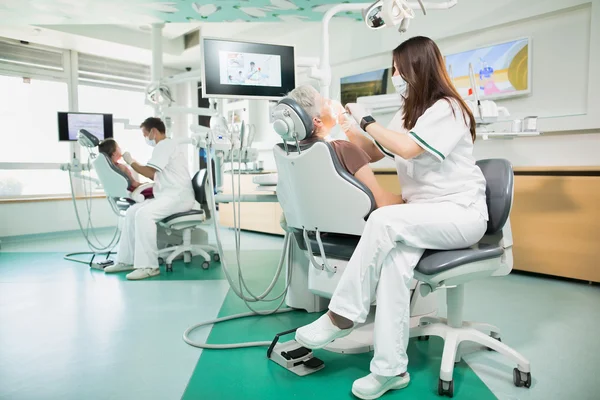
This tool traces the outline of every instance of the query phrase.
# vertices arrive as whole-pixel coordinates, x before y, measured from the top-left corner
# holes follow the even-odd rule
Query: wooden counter
[[[600,283],[600,167],[568,168],[515,168],[515,195],[511,219],[514,243],[515,269]]]
[[[282,212],[281,206],[277,203],[246,203],[242,202],[240,205],[241,222],[241,229],[258,232],[283,235],[285,234],[279,223]],[[221,225],[229,227],[234,227],[234,221],[233,204],[229,203],[219,204],[219,221]],[[241,175],[241,194],[258,194],[273,193],[256,190],[257,185],[251,181],[257,175],[249,174],[247,175]],[[231,185],[232,175],[225,172],[223,183],[223,194],[232,194]],[[237,195],[237,174],[235,178],[236,192]]]

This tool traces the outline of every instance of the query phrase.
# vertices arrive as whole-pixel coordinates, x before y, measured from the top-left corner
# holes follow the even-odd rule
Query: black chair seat
[[[435,275],[463,265],[475,262],[501,257],[504,252],[503,248],[499,245],[495,244],[479,244],[478,248],[471,248],[455,250],[426,250],[415,270],[424,275]]]
[[[192,210],[188,211],[174,214],[167,217],[160,221],[161,223],[166,224],[178,218],[183,217],[193,216],[197,215],[200,216],[204,215],[204,211],[202,210]]]
[[[320,235],[326,257],[330,257],[336,259],[349,261],[360,239],[360,236],[335,234],[328,233]],[[315,235],[309,236],[309,240],[312,251],[315,256],[320,256],[320,250]],[[294,233],[297,242],[301,250],[306,250],[306,246],[304,240],[302,231],[296,229]]]

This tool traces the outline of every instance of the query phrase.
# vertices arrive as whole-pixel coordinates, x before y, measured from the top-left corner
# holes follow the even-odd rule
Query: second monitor
[[[244,98],[279,99],[295,88],[295,70],[294,47],[277,45],[243,42],[204,38],[202,47],[203,73],[203,96],[217,98]]]

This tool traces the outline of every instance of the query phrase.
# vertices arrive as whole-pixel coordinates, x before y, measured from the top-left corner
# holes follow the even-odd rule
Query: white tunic
[[[403,125],[403,114],[400,110],[389,124],[388,129],[405,134],[426,151],[411,160],[406,160],[396,155],[395,160],[403,197],[407,203],[432,203],[448,201],[467,207],[474,206],[487,221],[488,215],[485,196],[486,182],[481,170],[476,166],[473,154],[473,145],[469,125],[465,123],[462,110],[456,101],[452,101],[452,107],[447,100],[439,100],[420,117],[411,131],[407,132]]]
[[[183,200],[187,200],[194,197],[193,189],[191,183],[191,179],[185,155],[176,141],[167,138],[157,143],[153,151],[152,156],[147,165],[155,169],[153,193],[155,198],[166,197],[178,197]]]

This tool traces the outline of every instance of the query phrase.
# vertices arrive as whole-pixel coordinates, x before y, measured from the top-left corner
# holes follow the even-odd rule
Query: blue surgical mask
[[[404,96],[406,95],[407,88],[408,86],[406,81],[399,75],[394,75],[396,76],[392,76],[392,83],[394,86],[396,91],[399,95]]]
[[[154,147],[156,146],[156,142],[155,139],[150,140],[149,137],[144,137],[147,145],[152,146],[150,147]]]

